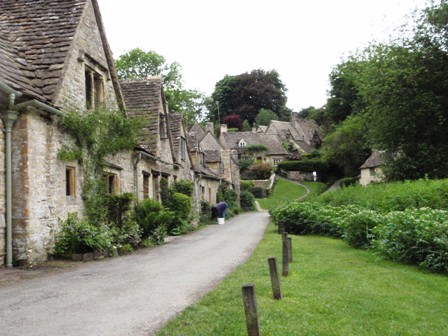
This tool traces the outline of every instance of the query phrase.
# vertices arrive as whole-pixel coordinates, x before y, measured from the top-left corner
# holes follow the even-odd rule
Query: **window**
[[[212,191],[210,187],[208,188],[209,190],[209,203],[213,202],[212,201]]]
[[[76,168],[67,166],[66,169],[66,196],[75,196],[75,169]]]
[[[158,179],[158,175],[154,175],[153,173],[152,183],[153,181],[153,198],[154,200],[158,200],[158,192],[159,188]]]
[[[106,193],[111,195],[115,195],[119,193],[119,184],[118,175],[113,173],[109,173],[109,172],[104,174],[105,181],[106,187]]]
[[[87,66],[85,68],[85,79],[86,101],[86,107],[88,110],[92,110],[100,108],[104,102],[104,91],[103,76],[91,68]]]
[[[245,139],[241,139],[238,144],[239,147],[242,148],[247,146],[247,143],[243,140]]]
[[[376,173],[375,168],[369,168],[370,175],[371,177],[375,177],[376,175]]]
[[[160,114],[159,117],[159,129],[160,139],[164,139],[167,138],[165,120],[165,116],[162,114]]]
[[[203,186],[201,186],[201,188],[202,194],[201,192],[202,196],[202,200],[205,200],[205,187]]]
[[[179,148],[180,152],[180,156],[181,160],[185,161],[186,159],[186,143],[185,139],[181,137],[180,139]]]
[[[273,162],[274,162],[274,166],[277,166],[280,162],[282,160],[278,159],[274,159]]]
[[[149,198],[149,187],[150,175],[147,173],[143,173],[143,198],[145,199]]]

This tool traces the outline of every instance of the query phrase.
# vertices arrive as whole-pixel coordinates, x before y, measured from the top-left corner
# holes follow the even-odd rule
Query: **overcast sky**
[[[341,59],[357,49],[365,47],[373,40],[383,40],[406,20],[406,16],[415,9],[425,7],[427,0],[275,0],[161,0],[157,1],[141,0],[99,0],[107,37],[115,58],[136,47],[163,55],[170,63],[175,61],[181,64],[185,89],[196,89],[209,95],[214,91],[215,84],[226,75],[236,75],[256,69],[277,70],[281,79],[288,89],[288,106],[296,111],[309,106],[320,107],[325,104],[329,87],[328,77],[333,67],[340,63]]]

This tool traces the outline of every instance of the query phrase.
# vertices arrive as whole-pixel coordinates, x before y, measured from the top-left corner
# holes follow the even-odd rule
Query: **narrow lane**
[[[139,251],[132,255],[84,264],[77,268],[18,282],[5,284],[0,287],[0,335],[16,336],[29,335],[90,335],[151,335],[176,314],[199,299],[210,290],[238,265],[244,262],[250,255],[262,237],[269,219],[267,212],[254,212],[244,214],[226,221],[226,225],[211,225],[202,230],[177,238],[170,243],[156,248]]]

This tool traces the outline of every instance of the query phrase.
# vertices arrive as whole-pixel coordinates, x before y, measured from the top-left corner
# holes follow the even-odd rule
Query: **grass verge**
[[[341,240],[312,236],[292,236],[294,261],[290,266],[290,276],[282,279],[283,300],[277,301],[271,300],[272,296],[267,258],[275,255],[281,265],[281,238],[276,232],[276,228],[270,224],[263,239],[250,259],[229,276],[214,290],[208,294],[198,303],[188,308],[158,333],[158,336],[247,335],[241,291],[241,285],[249,283],[255,284],[256,289],[262,335],[288,336],[297,335],[448,335],[448,327],[446,320],[448,309],[448,277],[426,273],[414,267],[381,260],[369,252],[351,248]]]
[[[268,198],[262,199],[257,199],[261,207],[266,210],[269,210],[306,195],[307,191],[305,188],[293,182],[286,180],[282,179],[278,179],[275,185],[274,189],[272,193]],[[311,191],[309,196],[316,195],[326,188],[325,184],[318,182],[303,182],[302,184],[306,185]]]

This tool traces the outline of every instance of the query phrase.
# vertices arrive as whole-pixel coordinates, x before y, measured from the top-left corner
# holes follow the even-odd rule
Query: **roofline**
[[[12,94],[13,94],[17,97],[18,97],[22,96],[22,92],[20,92],[12,88],[3,81],[1,77],[0,78],[0,90],[9,95]]]

